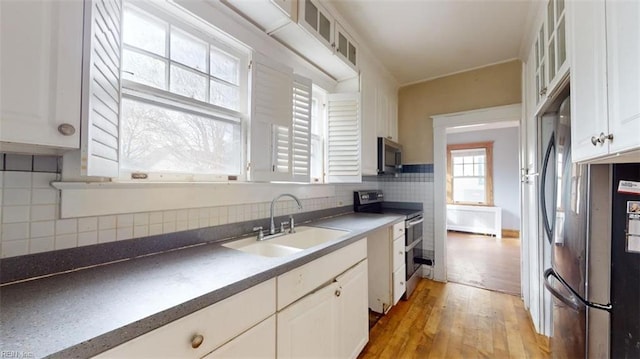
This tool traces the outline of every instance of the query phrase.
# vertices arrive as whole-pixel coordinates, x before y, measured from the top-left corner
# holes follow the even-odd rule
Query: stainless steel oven
[[[422,263],[421,262],[423,255],[423,226],[424,218],[421,212],[405,220],[405,247],[406,281],[406,292],[405,297],[408,298],[415,288],[419,280],[420,276],[418,272]]]

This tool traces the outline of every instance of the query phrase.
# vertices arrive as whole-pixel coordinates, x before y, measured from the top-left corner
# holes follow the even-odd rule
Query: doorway
[[[465,131],[473,131],[490,124],[509,123],[518,127],[522,116],[520,104],[515,104],[471,111],[433,116],[434,136],[434,230],[435,258],[433,270],[434,280],[447,281],[447,261],[448,254],[446,237],[447,239],[447,187],[446,174],[447,152],[447,133],[454,129]],[[528,246],[528,236],[523,236],[520,247],[520,257],[524,262],[529,255]],[[528,272],[524,272],[521,281],[521,288],[528,288]],[[515,202],[518,203],[519,189],[513,195]],[[518,157],[519,150],[512,154]]]
[[[520,242],[519,238],[521,219],[520,197],[519,132],[519,124],[515,121],[503,121],[461,128],[455,127],[447,129],[446,140],[446,156],[447,160],[446,173],[447,202],[446,206],[447,234],[447,280],[459,283],[520,296]]]

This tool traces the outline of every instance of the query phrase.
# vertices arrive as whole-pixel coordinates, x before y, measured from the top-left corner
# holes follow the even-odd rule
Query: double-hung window
[[[447,191],[448,203],[459,204],[493,205],[492,172],[492,142],[486,142],[484,143],[476,143],[449,145],[447,149],[448,156],[447,167]]]
[[[122,91],[120,125],[120,178],[177,179],[227,179],[230,175],[244,178],[245,144],[245,122],[248,117],[248,73],[249,51],[206,25],[192,15],[172,4],[169,9],[154,5],[125,2],[122,27]]]

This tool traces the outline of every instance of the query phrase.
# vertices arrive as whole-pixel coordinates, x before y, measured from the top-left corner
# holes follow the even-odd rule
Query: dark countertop
[[[224,247],[220,243],[204,244],[94,267],[48,277],[0,287],[0,351],[38,357],[84,358],[92,356],[242,291],[361,239],[376,229],[403,221],[403,217],[395,215],[352,213],[310,223],[304,225],[350,230],[348,234],[340,238],[286,257],[273,258],[257,256]]]

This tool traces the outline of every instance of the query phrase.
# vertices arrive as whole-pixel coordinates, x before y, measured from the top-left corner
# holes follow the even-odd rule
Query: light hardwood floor
[[[521,291],[520,276],[520,240],[516,238],[504,238],[500,239],[489,236],[449,231],[447,235],[447,277],[448,281],[460,283],[520,296]]]
[[[422,278],[409,301],[401,301],[373,327],[370,333],[370,341],[360,355],[360,359],[385,358],[549,358],[548,341],[543,337],[537,335],[520,298],[509,295],[454,283],[442,283]]]

